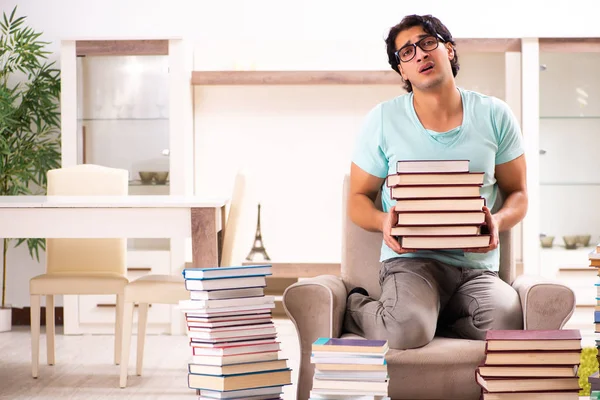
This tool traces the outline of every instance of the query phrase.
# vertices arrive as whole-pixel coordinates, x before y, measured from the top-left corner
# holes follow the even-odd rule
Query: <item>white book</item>
[[[253,305],[258,305],[274,303],[275,299],[274,296],[262,296],[260,297],[241,298],[233,299],[225,299],[203,300],[181,300],[179,304],[180,308],[188,310],[192,310],[214,308],[235,307]]]
[[[272,395],[267,398],[273,398],[273,394],[276,396],[282,394],[282,386],[273,386],[269,387],[265,387],[261,388],[227,391],[223,392],[210,390],[200,389],[200,396],[204,396],[211,399],[234,399],[246,397],[252,398],[252,396],[257,396]]]
[[[316,364],[357,364],[380,365],[385,365],[385,359],[378,357],[332,357],[317,357],[311,356],[311,363]]]
[[[225,356],[208,356],[204,355],[200,356],[192,356],[192,363],[197,364],[222,366],[227,365],[243,363],[265,361],[274,360],[278,359],[279,351],[274,351],[270,352],[254,353]]]
[[[187,334],[189,338],[214,340],[219,339],[231,339],[239,337],[250,337],[267,336],[271,336],[276,334],[276,330],[275,326],[268,326],[268,327],[256,329],[251,329],[231,331],[212,332],[208,331],[192,331],[188,330]]]
[[[235,312],[239,312],[239,314],[243,314],[248,311],[255,310],[261,310],[265,309],[274,308],[275,306],[274,302],[270,303],[261,304],[255,305],[247,305],[231,307],[207,308],[195,307],[195,305],[189,304],[189,300],[181,300],[179,306],[180,310],[188,314],[192,314],[198,317]]]
[[[185,279],[185,286],[188,291],[220,290],[227,289],[236,289],[254,287],[266,287],[266,281],[265,276],[249,276],[247,277],[219,279],[207,279],[203,280],[193,279]]]
[[[279,342],[272,342],[272,343],[252,345],[237,346],[214,348],[208,348],[194,347],[192,353],[193,355],[197,356],[208,355],[217,356],[234,355],[252,353],[275,351],[280,351],[280,346]]]
[[[264,287],[247,287],[249,288],[231,289],[218,290],[204,291],[195,291],[197,290],[190,291],[190,298],[194,300],[228,299],[250,297],[256,297],[264,295]]]
[[[260,319],[251,319],[239,320],[216,322],[213,323],[209,322],[195,322],[189,319],[187,320],[187,324],[188,328],[217,328],[231,326],[258,324],[268,323],[272,321],[272,319],[269,315],[269,317]]]

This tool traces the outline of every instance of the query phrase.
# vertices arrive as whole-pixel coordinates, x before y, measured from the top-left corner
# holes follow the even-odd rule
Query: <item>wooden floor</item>
[[[122,389],[118,388],[120,367],[112,363],[114,339],[113,335],[97,335],[63,336],[61,327],[57,327],[56,348],[56,365],[48,366],[46,362],[45,336],[43,330],[40,345],[40,370],[38,379],[31,378],[31,365],[30,336],[28,327],[14,327],[12,332],[0,333],[0,399],[70,399],[77,400],[138,399],[142,400],[161,399],[196,399],[195,392],[187,387],[187,366],[190,356],[190,350],[186,336],[148,335],[146,341],[143,376],[135,376],[135,336],[132,337],[132,350],[129,366],[128,388]],[[287,358],[292,372],[293,383],[297,380],[299,353],[298,339],[293,324],[288,319],[275,319],[279,339],[282,343],[281,358]],[[295,400],[295,384],[284,388],[283,398],[287,400]]]

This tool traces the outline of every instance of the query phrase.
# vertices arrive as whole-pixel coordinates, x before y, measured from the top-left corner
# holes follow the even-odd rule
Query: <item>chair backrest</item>
[[[235,176],[231,200],[229,204],[229,208],[225,225],[223,239],[223,246],[220,266],[232,266],[234,262],[239,265],[234,256],[234,244],[241,238],[238,237],[239,229],[244,201],[246,182],[246,176],[240,171]]]
[[[382,242],[382,234],[378,232],[370,232],[363,229],[353,223],[348,216],[347,209],[347,199],[349,192],[349,176],[345,175],[344,181],[342,207],[343,216],[342,252],[342,259],[341,270],[342,278],[348,289],[358,286],[364,287],[373,297],[378,298],[382,292],[379,284],[380,254]],[[500,233],[500,265],[499,276],[505,281],[511,284],[515,277],[515,265],[512,254],[512,242],[511,231]],[[377,195],[376,206],[381,209],[380,195]]]
[[[126,262],[127,238],[107,239],[46,239],[47,260],[46,269],[48,274],[63,273],[80,273],[115,274],[126,275]],[[128,171],[124,170],[88,164],[84,164],[48,171],[47,177],[48,185],[47,192],[48,196],[77,196],[128,195]]]

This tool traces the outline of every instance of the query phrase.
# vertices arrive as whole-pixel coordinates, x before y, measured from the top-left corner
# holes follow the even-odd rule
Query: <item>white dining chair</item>
[[[46,239],[46,273],[33,277],[30,281],[32,359],[32,377],[38,378],[40,326],[41,296],[46,296],[46,321],[47,361],[48,365],[55,365],[55,324],[54,295],[85,295],[110,294],[116,296],[114,363],[119,365],[121,353],[123,300],[124,290],[128,282],[126,275],[126,238],[90,239],[75,239]],[[83,196],[128,195],[128,171],[124,170],[89,164],[85,164],[47,171],[47,196]],[[90,219],[89,224],[93,225],[94,221]]]

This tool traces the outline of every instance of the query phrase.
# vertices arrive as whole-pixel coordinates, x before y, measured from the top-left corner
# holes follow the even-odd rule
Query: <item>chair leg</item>
[[[149,306],[148,303],[139,303],[138,316],[137,352],[136,369],[136,374],[140,377],[142,374],[143,362],[145,339],[147,322],[148,310]]]
[[[32,378],[38,378],[39,360],[39,352],[40,330],[40,318],[41,314],[40,295],[30,295],[30,304],[31,334],[31,343],[32,365]]]
[[[133,302],[126,302],[124,305],[122,328],[122,342],[120,366],[121,371],[120,374],[120,387],[125,389],[127,382],[129,357],[132,331],[133,317]]]
[[[122,343],[122,328],[123,320],[124,294],[117,294],[116,297],[115,336],[114,359],[115,364],[118,365],[120,364],[121,351]]]
[[[54,299],[54,295],[46,295],[46,328],[47,350],[47,361],[48,365],[55,365],[55,314]]]

